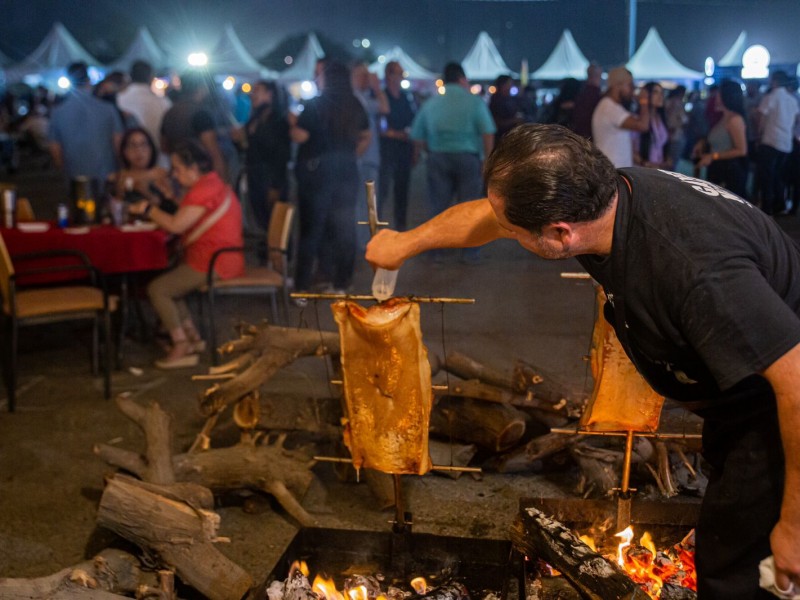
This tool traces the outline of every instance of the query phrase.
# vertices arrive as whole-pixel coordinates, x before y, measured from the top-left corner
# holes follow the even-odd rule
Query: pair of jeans
[[[300,197],[300,237],[296,276],[296,289],[309,290],[313,280],[315,261],[319,258],[320,265],[329,265],[334,287],[344,289],[349,286],[355,263],[355,206],[358,193],[359,177],[355,156],[351,154],[333,153],[323,155],[314,160],[313,168],[306,168],[304,175],[303,193]]]
[[[451,206],[454,200],[459,203],[480,198],[482,194],[482,186],[481,162],[478,154],[466,153],[448,153],[430,152],[427,161],[427,178],[429,197],[429,209],[431,218],[439,214]]]

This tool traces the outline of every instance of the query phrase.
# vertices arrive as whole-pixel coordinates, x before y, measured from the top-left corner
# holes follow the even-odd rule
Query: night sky
[[[354,39],[369,38],[375,55],[397,44],[423,65],[437,72],[447,60],[462,60],[480,31],[485,29],[492,37],[510,68],[518,70],[522,59],[527,58],[532,71],[543,63],[565,27],[570,29],[586,57],[609,67],[627,61],[627,0],[337,0],[139,0],[132,2],[121,0],[0,0],[0,51],[17,60],[36,48],[54,21],[61,21],[87,50],[100,58],[113,59],[125,49],[139,26],[146,25],[162,48],[185,54],[194,49],[212,49],[225,23],[231,22],[246,48],[259,59],[286,37],[315,30],[351,48]],[[765,44],[772,54],[774,64],[800,61],[800,0],[640,0],[638,6],[637,45],[654,24],[674,56],[688,67],[701,71],[706,55],[719,59],[743,29],[748,32],[749,42]]]

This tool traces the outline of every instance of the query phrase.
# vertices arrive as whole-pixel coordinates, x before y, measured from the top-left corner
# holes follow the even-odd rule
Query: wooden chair
[[[2,297],[2,309],[0,313],[9,325],[10,335],[2,336],[8,340],[5,376],[8,395],[8,411],[14,412],[16,405],[17,356],[19,328],[25,326],[75,320],[93,320],[92,353],[92,372],[96,375],[99,370],[99,330],[101,321],[104,335],[104,394],[106,399],[110,399],[111,391],[110,371],[112,358],[110,313],[117,309],[117,298],[108,295],[103,277],[94,269],[86,255],[78,251],[68,250],[49,251],[14,256],[18,266],[27,261],[51,257],[61,257],[62,266],[32,268],[16,271],[1,235],[0,238],[0,293]],[[80,281],[42,287],[18,285],[18,281],[26,276],[65,272],[84,273],[85,277],[79,276]]]
[[[32,222],[36,220],[35,214],[30,202],[27,198],[21,197],[17,199],[16,212],[16,222]]]
[[[287,253],[295,208],[291,204],[278,201],[273,206],[266,239],[268,264],[264,266],[246,266],[243,276],[224,280],[215,278],[214,267],[217,260],[221,255],[231,252],[244,252],[244,247],[232,247],[220,249],[213,255],[207,275],[207,283],[203,291],[207,294],[209,321],[209,338],[212,362],[218,364],[215,322],[215,300],[218,295],[269,295],[271,304],[271,315],[273,323],[278,321],[277,298],[280,294],[284,317],[288,316]]]

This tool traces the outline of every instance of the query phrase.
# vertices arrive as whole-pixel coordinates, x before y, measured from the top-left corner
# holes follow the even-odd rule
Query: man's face
[[[618,85],[619,93],[619,97],[622,103],[631,103],[633,99],[633,95],[634,89],[633,82],[632,78],[629,77],[619,84]]]
[[[505,201],[498,195],[489,188],[488,194],[488,198],[500,226],[503,229],[524,248],[542,258],[550,260],[554,260],[567,258],[571,256],[569,253],[565,252],[562,246],[548,239],[542,235],[533,233],[521,227],[511,224],[505,216]]]
[[[363,91],[369,88],[369,72],[366,66],[361,64],[353,68],[351,77],[353,88]]]
[[[402,68],[396,64],[392,64],[386,67],[385,73],[385,77],[387,84],[399,84],[402,80],[403,73]]]

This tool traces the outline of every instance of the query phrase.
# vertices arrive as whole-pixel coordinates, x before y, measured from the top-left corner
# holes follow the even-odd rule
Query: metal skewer
[[[311,293],[301,292],[292,292],[289,297],[296,298],[332,300],[361,300],[365,301],[372,300],[377,300],[373,295],[342,294]],[[400,297],[409,302],[426,303],[463,304],[474,304],[476,299],[466,298],[457,298],[435,297],[415,296]]]
[[[432,465],[431,470],[449,472],[462,472],[481,473],[482,469],[478,467],[465,467],[445,465]],[[352,464],[352,458],[340,457],[314,456],[313,459],[319,462],[327,462]]]

